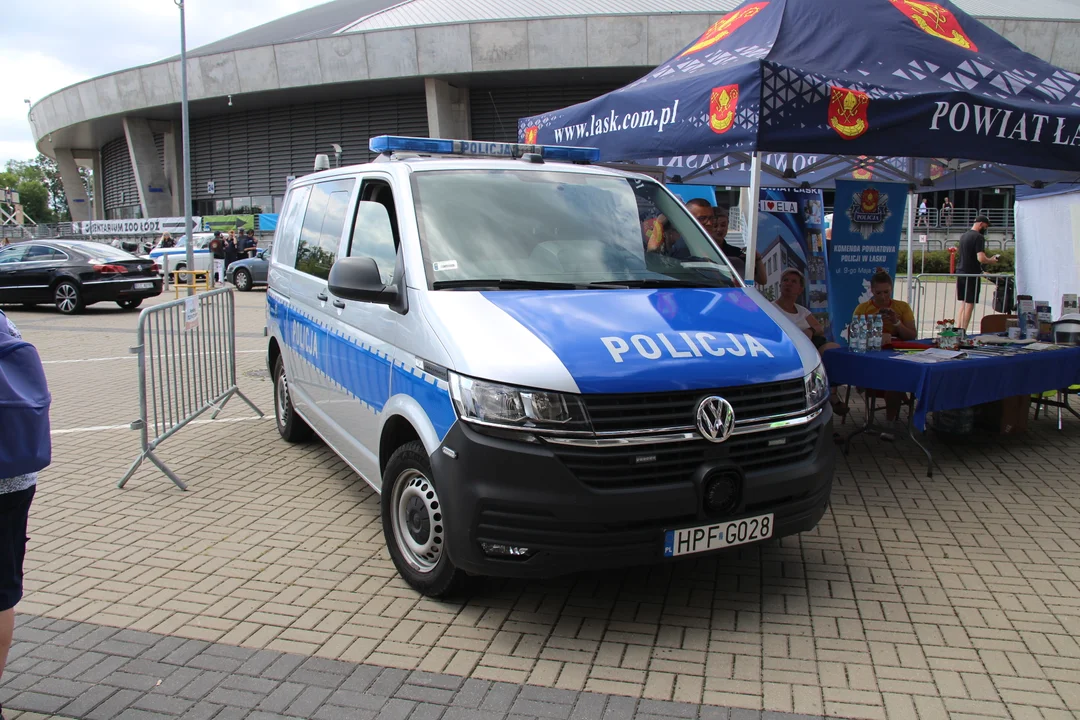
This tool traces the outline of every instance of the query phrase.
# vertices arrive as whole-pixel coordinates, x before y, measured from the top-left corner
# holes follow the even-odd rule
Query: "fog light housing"
[[[719,473],[708,477],[705,482],[704,497],[704,505],[707,512],[714,514],[725,514],[734,511],[739,501],[739,495],[740,477],[734,473]]]
[[[480,547],[485,554],[491,557],[495,557],[511,559],[524,559],[530,556],[533,551],[529,548],[496,543],[480,542]]]

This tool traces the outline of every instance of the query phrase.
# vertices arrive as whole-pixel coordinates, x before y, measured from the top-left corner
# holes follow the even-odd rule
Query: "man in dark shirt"
[[[972,277],[982,275],[982,264],[996,264],[999,260],[999,256],[988,257],[985,253],[985,233],[991,224],[987,216],[981,215],[976,218],[972,228],[961,236],[959,243],[959,262],[957,268],[957,300],[961,304],[956,326],[966,330],[973,314],[974,306],[979,300],[982,281],[980,277]]]
[[[746,280],[745,273],[746,254],[744,249],[730,244],[726,240],[729,227],[729,212],[727,208],[720,206],[713,207],[707,200],[694,199],[688,202],[687,206],[691,214],[695,216],[719,245],[722,252],[742,279]],[[758,253],[755,265],[755,282],[764,286],[767,278],[760,253]]]

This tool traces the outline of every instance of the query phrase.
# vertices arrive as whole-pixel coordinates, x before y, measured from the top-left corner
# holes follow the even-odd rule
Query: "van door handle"
[[[326,293],[320,292],[316,296],[319,301],[325,302],[328,300],[328,296]]]
[[[344,301],[335,299],[333,302],[334,307],[341,309],[345,309],[346,305]]]

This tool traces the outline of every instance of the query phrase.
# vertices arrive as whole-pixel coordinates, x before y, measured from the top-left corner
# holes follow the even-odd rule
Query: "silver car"
[[[268,274],[269,264],[268,260],[269,248],[258,248],[255,257],[238,260],[230,264],[226,271],[226,281],[233,284],[239,291],[249,291],[258,286],[266,286],[268,281]]]

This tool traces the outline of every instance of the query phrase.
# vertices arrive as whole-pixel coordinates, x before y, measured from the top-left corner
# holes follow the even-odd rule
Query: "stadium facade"
[[[379,133],[515,141],[518,119],[589,99],[634,80],[684,47],[726,12],[739,4],[738,0],[525,0],[333,0],[189,52],[188,71],[191,118],[191,168],[194,215],[273,213],[279,209],[289,178],[311,172],[315,154],[324,153],[344,165],[369,160],[368,138]],[[53,93],[33,105],[28,118],[39,150],[58,161],[73,221],[182,216],[181,71],[176,57],[85,81]],[[1023,49],[1068,70],[1080,73],[1080,3],[1070,0],[955,0],[957,5]],[[92,166],[95,186],[91,203],[77,166]]]

